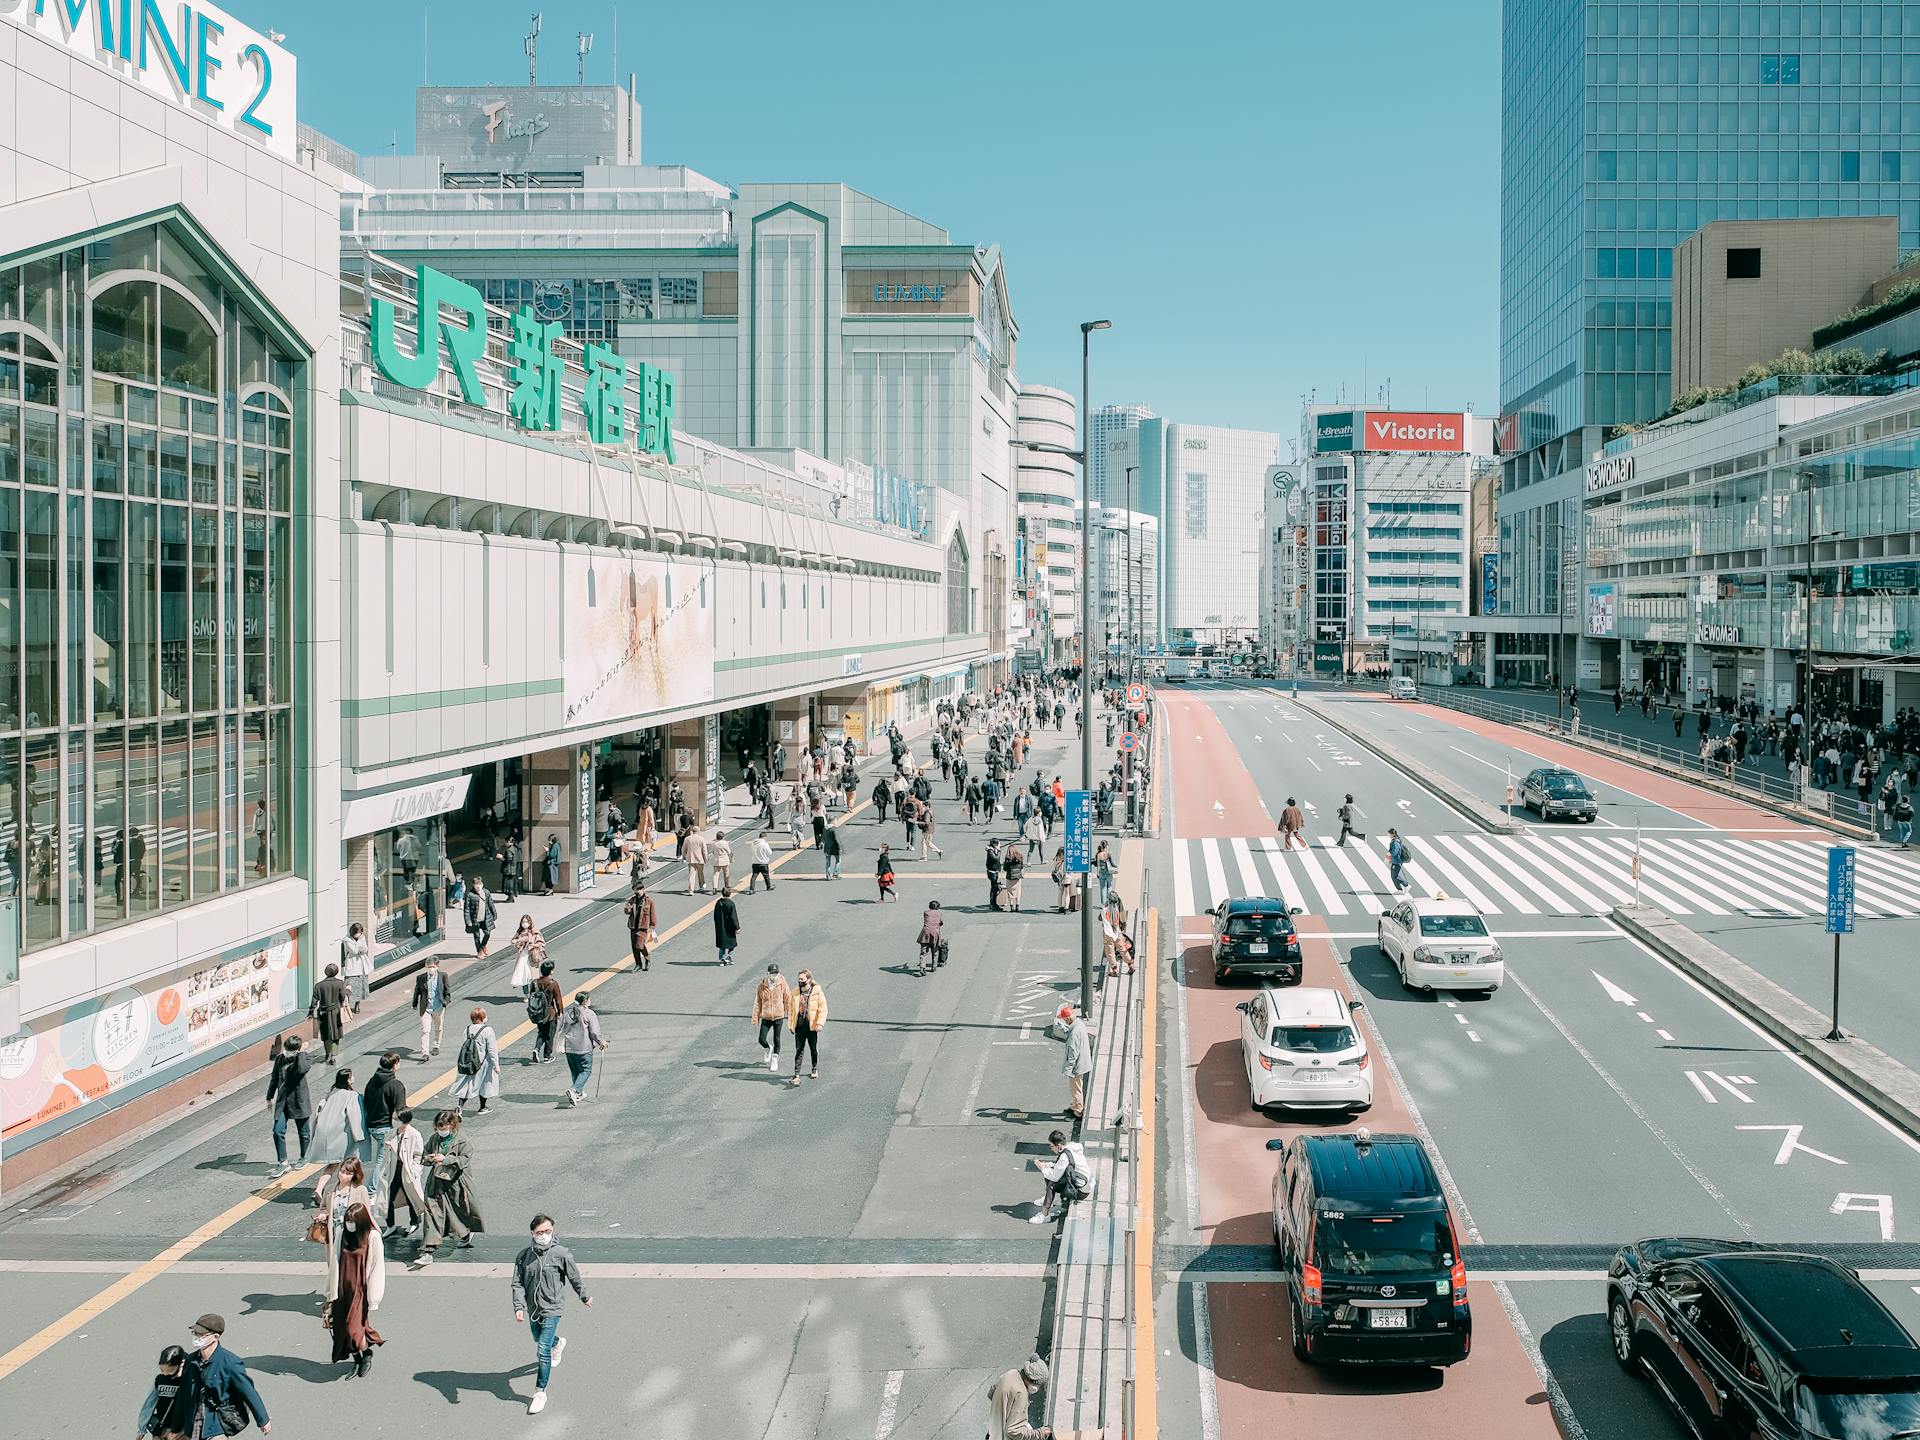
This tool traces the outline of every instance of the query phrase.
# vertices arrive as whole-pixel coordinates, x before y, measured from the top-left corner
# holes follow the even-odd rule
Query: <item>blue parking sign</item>
[[[1828,854],[1828,868],[1826,932],[1837,935],[1854,932],[1856,853],[1852,846],[1832,846]]]
[[[1092,850],[1092,809],[1090,792],[1084,789],[1066,790],[1064,798],[1065,805],[1064,842],[1066,869],[1069,873],[1084,874],[1090,870]]]

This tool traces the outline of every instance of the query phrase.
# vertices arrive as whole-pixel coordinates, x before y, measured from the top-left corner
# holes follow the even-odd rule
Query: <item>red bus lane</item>
[[[1473,1355],[1449,1370],[1347,1369],[1302,1364],[1291,1352],[1286,1288],[1279,1282],[1221,1282],[1206,1287],[1221,1432],[1226,1439],[1294,1433],[1293,1426],[1332,1428],[1359,1434],[1421,1434],[1432,1440],[1482,1440],[1489,1436],[1550,1440],[1558,1433],[1537,1375],[1495,1292],[1473,1277],[1472,1247],[1467,1247],[1468,1289],[1474,1312]],[[1268,1139],[1362,1124],[1379,1133],[1414,1129],[1406,1099],[1383,1064],[1374,1064],[1374,1107],[1358,1120],[1279,1123],[1252,1110],[1240,1053],[1238,1004],[1252,992],[1248,987],[1215,987],[1202,917],[1180,917],[1189,1036],[1200,1232],[1207,1244],[1271,1245],[1271,1182],[1277,1158],[1264,1148]],[[1272,828],[1252,778],[1218,720],[1207,705],[1181,698],[1167,700],[1175,785],[1175,832],[1182,837],[1263,834]],[[1336,987],[1351,998],[1320,917],[1301,917],[1307,985]]]

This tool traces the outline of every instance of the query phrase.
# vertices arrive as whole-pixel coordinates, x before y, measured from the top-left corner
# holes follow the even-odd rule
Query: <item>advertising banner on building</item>
[[[596,811],[595,752],[593,746],[580,746],[576,758],[575,802],[576,808],[576,872],[574,889],[578,892],[593,888],[595,877],[595,843],[594,826]]]
[[[97,996],[36,1020],[0,1043],[0,1107],[8,1150],[31,1132],[166,1069],[265,1027],[295,1011],[298,994],[298,933],[289,930],[220,953],[189,970]]]
[[[1313,448],[1316,454],[1355,450],[1356,413],[1348,412],[1329,412],[1318,415],[1313,422]]]
[[[1426,452],[1460,453],[1467,449],[1465,417],[1459,413],[1399,412],[1369,412],[1364,413],[1363,435],[1356,448],[1367,451]]]
[[[1482,558],[1482,613],[1488,615],[1499,615],[1499,556],[1497,552],[1484,554]]]
[[[1590,637],[1613,638],[1617,635],[1617,588],[1613,583],[1587,585],[1585,633]]]
[[[670,586],[667,562],[639,556],[570,553],[567,558],[564,627],[563,693],[566,727],[632,718],[711,701],[714,695],[714,649],[708,611],[700,607],[698,586],[684,566],[677,585]]]

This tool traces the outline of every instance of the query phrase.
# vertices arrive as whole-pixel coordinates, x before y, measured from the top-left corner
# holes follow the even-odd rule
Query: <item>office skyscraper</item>
[[[1114,492],[1110,495],[1107,488],[1107,460],[1109,439],[1154,416],[1150,406],[1132,403],[1094,407],[1090,418],[1088,438],[1089,452],[1087,469],[1088,481],[1095,504],[1121,506],[1124,502],[1120,494],[1121,479],[1116,475]]]

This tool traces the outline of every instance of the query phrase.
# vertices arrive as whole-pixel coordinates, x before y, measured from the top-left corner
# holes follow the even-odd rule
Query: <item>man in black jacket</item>
[[[391,1050],[382,1055],[376,1074],[367,1082],[363,1096],[364,1118],[367,1135],[372,1144],[373,1152],[366,1180],[368,1192],[374,1199],[374,1209],[377,1218],[384,1215],[386,1199],[384,1163],[393,1146],[395,1113],[406,1106],[406,1086],[397,1078],[398,1053]]]
[[[267,1096],[273,1120],[273,1133],[277,1162],[268,1179],[277,1178],[294,1168],[287,1160],[286,1132],[289,1120],[294,1123],[300,1143],[300,1155],[303,1162],[311,1139],[311,1105],[306,1076],[316,1061],[313,1052],[305,1048],[299,1034],[285,1036],[274,1059]]]
[[[346,982],[339,977],[339,965],[330,962],[325,968],[324,978],[315,983],[310,999],[309,1017],[314,1021],[324,1048],[324,1061],[329,1064],[333,1063],[344,1034],[344,1020],[351,1000]]]
[[[420,1049],[422,1061],[439,1052],[444,1019],[454,997],[449,977],[441,970],[437,956],[428,956],[422,971],[416,977],[412,999],[412,1008],[419,1017],[421,1029]]]

